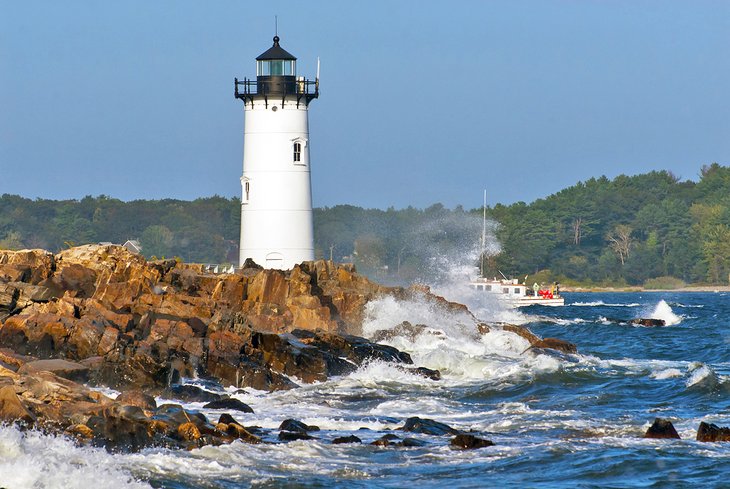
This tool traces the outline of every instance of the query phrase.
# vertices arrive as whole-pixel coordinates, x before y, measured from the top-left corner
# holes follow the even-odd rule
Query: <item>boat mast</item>
[[[484,259],[486,244],[486,212],[487,196],[487,192],[485,188],[484,192],[483,203],[483,225],[481,242],[480,265],[480,277],[483,278],[485,277],[484,272]]]

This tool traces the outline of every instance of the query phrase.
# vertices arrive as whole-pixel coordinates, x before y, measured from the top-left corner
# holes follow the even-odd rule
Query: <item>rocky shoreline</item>
[[[226,388],[276,391],[351,373],[368,361],[381,360],[438,383],[440,372],[413,364],[410,355],[378,342],[390,335],[419,335],[427,326],[403,322],[369,340],[361,337],[366,303],[389,295],[400,300],[419,300],[431,307],[474,318],[474,336],[500,329],[522,336],[530,345],[529,350],[564,355],[578,352],[575,345],[563,340],[538,337],[526,328],[512,325],[479,323],[464,306],[431,294],[427,287],[396,288],[379,285],[356,273],[353,267],[325,261],[305,262],[290,271],[264,270],[251,262],[234,274],[210,274],[201,267],[169,260],[149,262],[119,246],[87,245],[53,254],[43,250],[0,251],[0,422],[71,436],[80,443],[102,446],[110,450],[132,451],[154,446],[185,449],[233,442],[274,443],[321,437],[298,420],[284,420],[277,431],[245,426],[235,420],[238,413],[252,412],[250,407],[235,398],[179,383],[184,378],[209,379]],[[428,419],[408,418],[398,430],[434,436],[450,436],[453,448],[480,448],[492,445],[490,441]],[[204,409],[219,413],[217,421],[175,403],[157,404],[155,398],[204,403]],[[389,433],[371,443],[380,446],[418,446],[419,440]],[[331,443],[361,443],[361,438],[353,436],[332,438]],[[105,386],[121,392],[115,399],[101,392]]]
[[[440,308],[467,314],[466,307],[431,294],[426,287],[394,288],[380,286],[357,274],[353,267],[324,261],[306,262],[289,271],[265,270],[250,262],[234,275],[205,273],[202,267],[169,260],[149,262],[119,246],[85,245],[53,254],[43,250],[0,251],[0,420],[55,433],[70,434],[83,443],[90,443],[116,450],[135,450],[150,446],[189,448],[238,440],[254,443],[262,441],[260,429],[242,426],[235,421],[235,411],[248,408],[242,403],[190,386],[177,386],[182,377],[210,378],[224,386],[274,391],[350,373],[367,361],[378,360],[400,364],[402,368],[437,381],[440,372],[413,365],[408,353],[359,337],[366,303],[387,294],[400,299],[418,298]],[[215,423],[176,404],[155,405],[155,397],[166,393],[174,399],[209,400],[230,409]],[[523,328],[513,327],[536,348],[560,348],[566,345],[543,340]],[[114,400],[93,387],[110,387],[122,393]],[[279,439],[295,439],[290,430],[282,430]],[[481,324],[475,334],[485,334],[491,326]],[[403,323],[401,329],[424,327]]]

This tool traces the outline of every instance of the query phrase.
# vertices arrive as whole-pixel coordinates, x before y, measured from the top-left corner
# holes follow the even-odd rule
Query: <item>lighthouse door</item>
[[[265,268],[270,269],[283,269],[284,258],[282,254],[277,252],[273,252],[266,255],[266,263]]]

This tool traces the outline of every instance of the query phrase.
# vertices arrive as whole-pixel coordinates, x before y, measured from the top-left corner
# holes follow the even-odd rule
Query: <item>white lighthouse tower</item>
[[[302,261],[314,259],[312,206],[309,149],[308,111],[310,102],[318,96],[318,77],[312,82],[296,75],[296,58],[279,46],[279,36],[274,36],[273,46],[256,58],[257,64],[256,80],[235,80],[235,96],[244,102],[244,126],[241,227],[239,260],[242,266],[248,257],[266,268],[289,269]]]

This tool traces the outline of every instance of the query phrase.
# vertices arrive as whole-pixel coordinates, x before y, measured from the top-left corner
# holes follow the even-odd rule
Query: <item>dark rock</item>
[[[404,431],[409,432],[419,433],[437,436],[449,435],[456,435],[460,433],[458,430],[452,428],[447,425],[430,419],[416,417],[412,417],[407,419],[403,427],[399,428]]]
[[[646,318],[637,318],[631,320],[630,323],[633,324],[651,327],[656,327],[665,326],[666,322],[662,319]]]
[[[473,435],[467,434],[460,434],[453,438],[450,443],[451,446],[462,449],[477,449],[492,446],[495,444],[491,441],[486,439],[479,438]]]
[[[418,367],[414,368],[410,367],[406,367],[402,369],[413,374],[430,379],[436,381],[441,379],[441,375],[439,370],[435,370],[424,367]]]
[[[343,444],[358,443],[362,443],[361,439],[354,435],[350,435],[348,436],[338,437],[332,440],[332,444]]]
[[[185,384],[178,384],[169,387],[161,393],[161,397],[166,397],[180,400],[188,402],[210,402],[222,400],[222,395],[210,392],[193,385]]]
[[[300,421],[292,419],[288,419],[283,421],[279,427],[279,430],[289,431],[296,432],[300,432],[319,431],[320,429],[318,426],[308,425]]]
[[[668,419],[656,418],[652,424],[645,433],[644,438],[659,439],[680,439],[680,437],[673,425]]]
[[[230,424],[234,423],[235,424],[239,424],[231,415],[227,413],[223,413],[219,418],[218,424]]]
[[[137,451],[154,444],[157,437],[154,431],[148,429],[150,422],[141,409],[135,406],[123,406],[116,404],[104,409],[97,415],[93,415],[87,420],[86,425],[93,434],[95,444],[103,446],[110,450]]]
[[[155,419],[161,420],[174,425],[192,421],[198,426],[208,425],[208,419],[201,413],[190,411],[186,411],[181,405],[175,404],[163,404],[157,408],[153,417]]]
[[[413,438],[404,438],[402,442],[398,443],[398,446],[407,447],[421,447],[426,446],[426,442]]]
[[[241,268],[242,269],[248,269],[263,270],[264,268],[256,263],[253,259],[249,258],[247,258]]]
[[[310,435],[305,432],[293,431],[295,432],[289,431],[281,431],[278,436],[278,439],[282,441],[308,440],[317,439]]]
[[[130,390],[122,393],[117,396],[116,401],[122,404],[140,407],[145,410],[155,411],[157,408],[157,404],[154,397],[139,390]]]
[[[235,410],[247,413],[252,413],[254,412],[252,408],[246,404],[239,400],[234,398],[228,398],[224,399],[221,399],[207,403],[202,407],[208,409],[224,409]]]
[[[394,441],[399,439],[399,437],[393,434],[387,434],[372,442],[371,445],[376,446],[390,446],[395,444]]]
[[[531,346],[538,348],[546,348],[560,351],[566,353],[577,353],[577,349],[576,345],[567,341],[559,339],[553,338],[545,338],[538,341]]]
[[[730,428],[726,427],[720,427],[714,424],[710,423],[701,422],[697,432],[696,440],[702,442],[719,442],[730,441]]]

